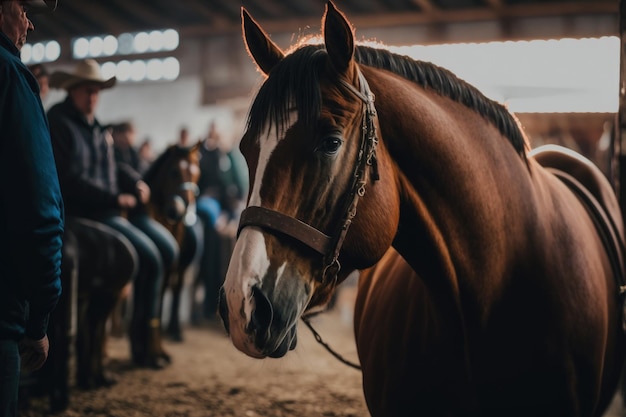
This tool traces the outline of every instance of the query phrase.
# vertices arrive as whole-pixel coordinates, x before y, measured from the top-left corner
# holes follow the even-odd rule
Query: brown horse
[[[180,247],[180,256],[172,271],[168,271],[162,290],[161,301],[165,292],[169,288],[172,292],[169,323],[166,330],[169,335],[178,340],[182,339],[179,314],[181,293],[184,282],[184,275],[198,251],[197,242],[193,235],[192,224],[196,221],[195,214],[195,200],[198,193],[197,183],[200,175],[199,162],[199,147],[202,143],[198,142],[195,146],[185,147],[174,145],[169,146],[152,164],[144,176],[144,181],[150,186],[151,192],[150,200],[146,208],[150,216],[167,228],[173,235]],[[169,360],[169,356],[164,351],[159,340],[159,349],[164,359]]]
[[[373,416],[600,416],[616,390],[624,355],[620,290],[623,279],[623,230],[617,202],[608,182],[581,158],[550,150],[547,158],[527,154],[527,140],[515,118],[503,107],[442,68],[375,48],[355,44],[353,27],[330,1],[323,19],[323,43],[299,45],[286,55],[243,9],[243,28],[247,49],[266,78],[251,106],[247,128],[240,146],[249,166],[251,190],[221,296],[220,311],[235,347],[254,358],[281,357],[295,347],[298,317],[326,303],[335,286],[353,270],[372,267],[392,245],[414,271],[416,290],[394,291],[384,302],[360,300],[355,323],[372,313],[373,319],[359,330],[358,345],[368,406]],[[386,331],[385,310],[392,310],[397,299],[408,311],[391,313],[391,319],[413,325],[395,333]],[[592,184],[597,188],[590,193],[582,184]],[[568,172],[544,168],[541,162]]]

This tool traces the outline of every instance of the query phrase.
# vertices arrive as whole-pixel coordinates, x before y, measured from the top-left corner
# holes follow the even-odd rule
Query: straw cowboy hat
[[[37,13],[50,13],[54,12],[57,6],[57,0],[21,0],[28,8],[28,14]]]
[[[116,82],[116,77],[114,76],[108,79],[102,78],[99,64],[94,59],[85,59],[78,62],[75,67],[73,72],[56,71],[50,76],[49,83],[52,88],[55,88],[68,90],[76,85],[89,82],[99,84],[102,89],[106,89],[114,86]]]

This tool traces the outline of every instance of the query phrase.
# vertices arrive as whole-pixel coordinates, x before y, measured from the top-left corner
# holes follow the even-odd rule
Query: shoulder
[[[11,76],[9,84],[16,85],[19,80],[19,84],[26,85],[29,89],[34,91],[38,94],[39,87],[36,79],[27,66],[21,60],[19,56],[14,55],[5,48],[0,46],[0,72],[4,76]],[[0,78],[1,81],[4,78]]]
[[[53,118],[60,117],[64,115],[66,111],[64,109],[63,102],[59,102],[50,107],[48,111],[48,116],[49,118]]]
[[[0,47],[0,90],[5,94],[9,91],[13,91],[18,92],[10,97],[23,98],[24,93],[32,94],[38,97],[38,85],[36,80],[28,68],[22,62],[19,58],[11,54],[4,48]]]
[[[70,127],[78,123],[74,119],[73,112],[67,101],[62,101],[51,106],[47,113],[47,116],[50,124],[56,128],[64,126]]]

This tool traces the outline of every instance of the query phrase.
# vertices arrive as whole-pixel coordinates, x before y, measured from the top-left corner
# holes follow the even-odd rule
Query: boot
[[[131,338],[133,361],[137,366],[155,369],[161,369],[171,362],[170,356],[163,351],[162,344],[160,319],[154,318],[149,321],[148,325],[137,326],[139,332],[134,332],[138,337],[134,340]]]

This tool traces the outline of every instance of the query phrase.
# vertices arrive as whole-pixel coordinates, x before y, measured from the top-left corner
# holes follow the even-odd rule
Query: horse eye
[[[322,152],[327,155],[332,155],[336,154],[343,142],[342,138],[335,136],[328,136],[324,138],[316,148],[316,152]]]

